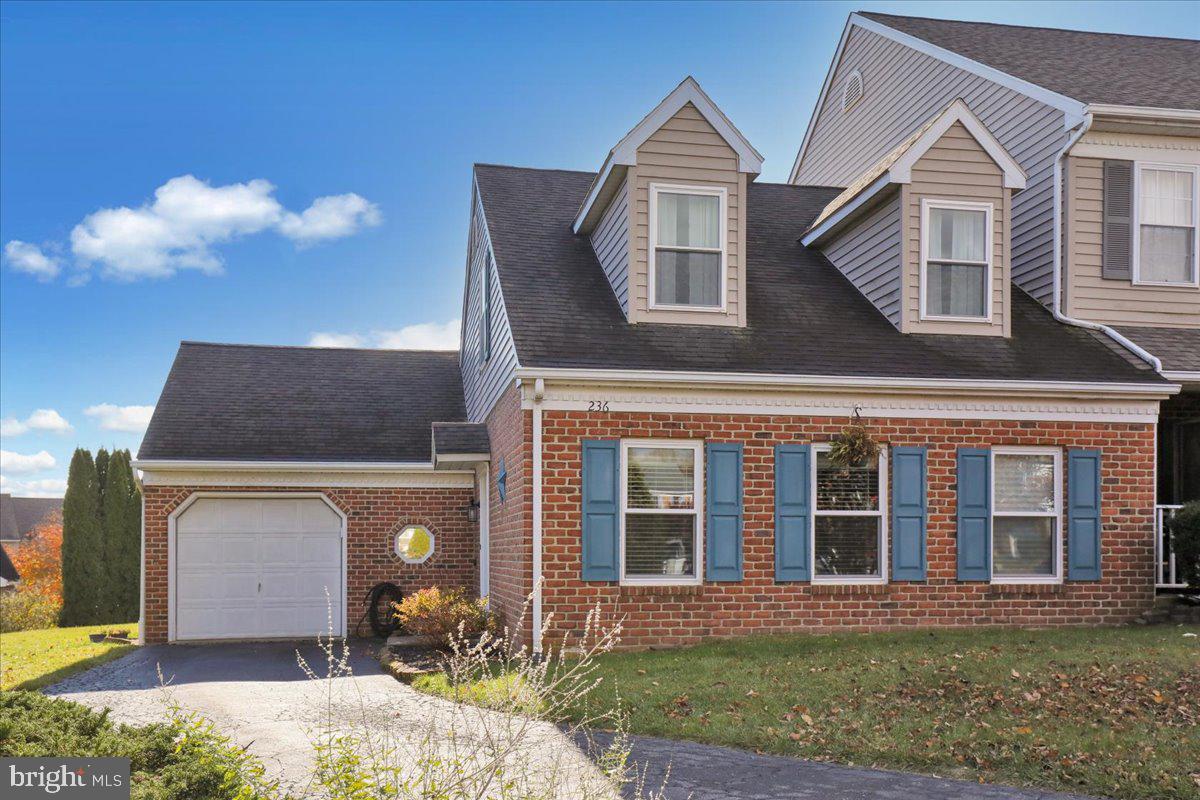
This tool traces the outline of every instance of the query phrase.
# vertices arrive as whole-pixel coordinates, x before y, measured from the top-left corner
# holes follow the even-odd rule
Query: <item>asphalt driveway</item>
[[[312,735],[324,721],[336,729],[384,731],[399,741],[435,737],[452,726],[459,732],[474,730],[485,711],[467,709],[416,692],[381,671],[374,657],[375,643],[353,642],[347,659],[356,677],[313,682],[297,664],[297,649],[321,676],[326,674],[325,656],[312,644],[267,643],[149,646],[51,687],[46,692],[99,708],[108,706],[117,721],[143,723],[163,718],[167,691],[184,709],[201,714],[262,759],[270,773],[303,794],[313,764]],[[670,775],[666,796],[670,800],[781,800],[801,797],[828,800],[1000,800],[1066,800],[1072,796],[804,761],[785,757],[761,756],[733,749],[648,738],[635,738],[632,757],[647,773],[647,787],[658,787],[669,765]],[[546,771],[564,769],[589,781],[597,775],[580,750],[554,727],[538,726],[525,734],[529,751]],[[462,743],[444,742],[445,748],[462,750]]]

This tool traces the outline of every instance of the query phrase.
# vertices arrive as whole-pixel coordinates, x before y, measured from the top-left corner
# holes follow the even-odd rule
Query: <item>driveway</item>
[[[334,729],[384,731],[396,741],[427,741],[452,727],[458,732],[455,742],[434,742],[449,751],[464,753],[463,733],[484,727],[477,723],[509,724],[491,712],[465,708],[420,694],[383,673],[374,658],[374,643],[354,641],[346,658],[356,677],[313,682],[297,665],[297,649],[321,676],[326,674],[325,656],[312,644],[267,643],[149,646],[51,687],[46,692],[99,708],[110,707],[115,721],[143,723],[162,719],[167,691],[185,710],[198,712],[263,760],[270,773],[303,794],[313,764],[311,736],[325,718]],[[647,787],[658,787],[669,764],[670,777],[665,798],[672,800],[780,800],[798,798],[829,800],[1000,800],[1067,800],[1074,796],[811,762],[698,744],[639,737],[633,741],[633,759],[648,773]],[[580,750],[557,729],[542,724],[524,732],[528,762],[543,772],[564,770],[586,783],[597,776]],[[568,789],[567,798],[584,792]],[[160,686],[159,672],[169,688]]]

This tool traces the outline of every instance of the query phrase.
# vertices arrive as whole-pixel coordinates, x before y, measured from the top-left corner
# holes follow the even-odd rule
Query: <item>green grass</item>
[[[473,683],[456,686],[452,685],[444,673],[431,673],[415,677],[411,685],[419,691],[460,702],[468,702],[478,706],[534,713],[539,709],[535,698],[527,696],[519,679],[512,675],[500,675]]]
[[[117,629],[128,629],[132,638],[137,635],[137,624],[109,625],[43,629],[0,634],[0,690],[23,689],[35,689],[52,684],[68,676],[111,660],[129,651],[133,645],[113,643],[91,643],[87,634]]]
[[[1200,626],[1107,629],[930,631],[889,634],[760,637],[716,642],[686,649],[609,654],[598,661],[603,682],[588,701],[593,712],[619,704],[628,712],[630,733],[695,741],[846,764],[867,765],[974,780],[1032,786],[1121,798],[1200,798],[1200,642]]]

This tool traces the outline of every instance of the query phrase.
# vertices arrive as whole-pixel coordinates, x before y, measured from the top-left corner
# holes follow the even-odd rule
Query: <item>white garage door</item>
[[[342,519],[320,498],[244,498],[200,497],[175,518],[174,639],[285,638],[308,637],[327,633],[330,612],[335,634],[343,633],[343,606]]]

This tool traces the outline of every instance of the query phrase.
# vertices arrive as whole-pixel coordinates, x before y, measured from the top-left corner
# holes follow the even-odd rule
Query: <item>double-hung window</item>
[[[1056,449],[997,448],[992,451],[993,466],[992,507],[992,578],[994,582],[1058,582],[1061,578],[1060,516],[1061,512],[1061,453]]]
[[[1200,286],[1198,274],[1198,231],[1200,227],[1200,203],[1197,195],[1200,182],[1200,167],[1138,163],[1137,167],[1135,196],[1137,224],[1135,228],[1133,282],[1138,284]]]
[[[622,446],[622,580],[633,583],[694,583],[700,580],[702,486],[701,443],[692,442],[654,441],[623,441]]]
[[[651,184],[650,189],[650,211],[652,250],[650,258],[651,307],[721,310],[725,304],[725,245],[726,193],[725,189]]]
[[[492,262],[490,254],[485,254],[481,269],[479,315],[479,359],[481,368],[489,360],[491,353],[491,320]]]
[[[815,445],[813,462],[814,532],[812,537],[813,547],[814,582],[884,582],[886,574],[886,457],[882,452],[874,462],[861,466],[840,466],[831,461],[828,446]]]
[[[993,232],[991,204],[924,199],[921,205],[921,318],[987,321],[991,318]]]

